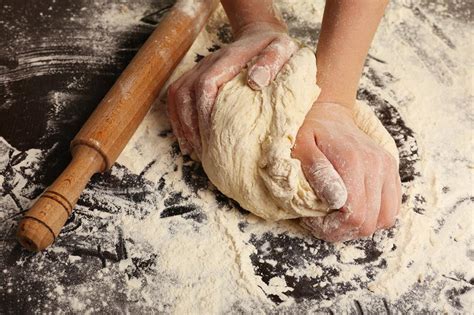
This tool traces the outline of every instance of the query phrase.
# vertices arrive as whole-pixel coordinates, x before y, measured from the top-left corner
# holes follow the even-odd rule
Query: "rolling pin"
[[[150,36],[72,141],[70,147],[72,158],[71,162],[61,174],[25,214],[18,226],[17,237],[21,245],[32,251],[41,251],[53,243],[70,215],[79,197],[93,174],[106,171],[111,167],[131,137],[158,96],[160,91],[176,66],[188,50],[213,11],[218,2],[213,0],[178,0]]]

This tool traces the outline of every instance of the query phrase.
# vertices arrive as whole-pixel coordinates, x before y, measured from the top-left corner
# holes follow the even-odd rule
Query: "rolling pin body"
[[[217,4],[215,0],[182,0],[177,2],[151,35],[121,75],[76,136],[71,143],[72,161],[64,171],[42,195],[25,215],[18,227],[17,236],[20,243],[29,250],[40,251],[52,244],[64,225],[80,195],[93,174],[109,169],[122,151],[155,100],[169,76],[192,44]]]

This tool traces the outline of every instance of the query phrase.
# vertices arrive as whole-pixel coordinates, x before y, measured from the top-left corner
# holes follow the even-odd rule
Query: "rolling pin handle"
[[[72,214],[73,207],[92,175],[107,168],[107,162],[99,151],[88,145],[79,144],[74,146],[72,150],[73,158],[69,165],[50,187],[45,191],[26,214],[20,223],[17,234],[20,243],[26,248],[32,251],[41,251],[53,243],[70,215]]]

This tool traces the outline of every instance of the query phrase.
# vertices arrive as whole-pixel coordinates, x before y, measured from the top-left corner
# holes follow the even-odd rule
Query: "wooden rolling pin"
[[[218,2],[213,0],[178,0],[148,39],[115,83],[71,143],[72,161],[62,173],[25,214],[18,227],[17,236],[20,243],[26,248],[32,251],[41,251],[53,243],[70,215],[81,193],[93,174],[108,170],[122,151],[155,100],[163,86],[176,66],[188,50],[213,11]]]

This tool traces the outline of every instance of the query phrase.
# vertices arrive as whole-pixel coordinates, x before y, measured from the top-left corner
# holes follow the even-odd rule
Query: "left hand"
[[[244,27],[234,42],[207,56],[170,86],[168,90],[168,112],[173,131],[177,138],[183,154],[189,154],[193,152],[200,156],[201,150],[201,136],[205,136],[210,127],[210,117],[220,86],[233,79],[251,60],[255,59],[248,72],[248,85],[254,89],[259,89],[270,84],[284,64],[299,47],[295,41],[288,35],[285,26],[265,23],[255,23]]]

